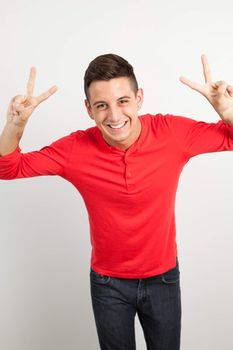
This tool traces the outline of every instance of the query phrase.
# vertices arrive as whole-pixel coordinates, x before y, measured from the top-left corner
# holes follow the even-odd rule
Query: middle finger
[[[202,55],[201,58],[202,63],[203,67],[203,73],[205,78],[205,82],[207,83],[212,81],[211,73],[207,58],[207,56],[206,55]]]
[[[33,92],[35,84],[36,69],[35,67],[31,67],[30,73],[27,85],[27,94],[28,96],[32,96],[33,94]]]

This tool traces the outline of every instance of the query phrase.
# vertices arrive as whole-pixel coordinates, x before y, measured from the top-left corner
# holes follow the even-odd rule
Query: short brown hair
[[[89,93],[89,87],[92,81],[97,81],[101,80],[107,81],[113,78],[120,77],[128,77],[132,88],[136,96],[138,89],[138,84],[134,72],[132,65],[122,57],[115,54],[109,53],[110,54],[105,54],[98,56],[93,60],[89,64],[88,68],[86,70],[84,77],[84,92],[88,101],[90,96]]]

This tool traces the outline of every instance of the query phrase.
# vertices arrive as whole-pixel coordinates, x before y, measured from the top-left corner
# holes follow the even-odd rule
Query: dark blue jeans
[[[148,350],[180,350],[181,320],[181,300],[179,263],[177,257],[177,263],[175,267],[162,274],[146,278],[137,279],[119,278],[98,274],[90,268],[90,283],[92,304],[98,337],[101,350],[135,350],[136,346],[134,322],[136,312],[142,328]]]

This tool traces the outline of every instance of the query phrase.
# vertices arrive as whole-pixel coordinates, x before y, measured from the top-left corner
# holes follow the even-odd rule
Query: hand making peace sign
[[[222,119],[228,123],[233,126],[233,87],[229,85],[223,81],[218,81],[214,83],[212,80],[211,73],[207,59],[206,55],[201,55],[201,59],[203,67],[203,71],[205,80],[205,84],[203,85],[199,84],[195,82],[191,81],[185,77],[180,77],[180,81],[188,86],[193,89],[199,92],[206,97],[211,104]]]
[[[35,84],[36,71],[36,67],[31,67],[30,74],[27,85],[26,95],[18,95],[13,98],[10,103],[7,112],[7,122],[15,125],[20,127],[24,127],[33,111],[38,105],[49,97],[57,91],[57,86],[53,86],[48,90],[37,97],[33,96],[33,92]]]

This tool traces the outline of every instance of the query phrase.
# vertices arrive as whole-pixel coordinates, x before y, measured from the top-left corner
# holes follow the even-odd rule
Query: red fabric
[[[96,126],[85,130],[79,130],[54,142],[38,151],[22,153],[19,146],[14,152],[0,158],[0,179],[12,179],[46,175],[58,175],[71,182],[80,193],[84,201],[88,212],[90,227],[90,237],[92,246],[91,267],[97,272],[115,277],[130,278],[145,278],[162,273],[175,266],[177,254],[175,215],[175,199],[178,182],[181,171],[189,159],[197,154],[233,150],[233,128],[221,120],[215,123],[207,123],[180,116],[156,114],[156,115],[147,114],[139,116],[142,126],[142,131],[136,142],[126,151],[116,147],[112,147],[105,142],[100,131]]]

